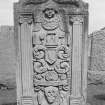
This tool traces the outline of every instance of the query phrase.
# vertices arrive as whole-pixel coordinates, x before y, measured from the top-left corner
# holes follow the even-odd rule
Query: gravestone
[[[92,33],[89,38],[89,47],[90,45],[89,50],[89,63],[90,61],[89,65],[88,76],[90,80],[92,80],[93,83],[97,83],[98,84],[102,82],[103,83],[105,83],[105,30],[104,28],[100,30]]]
[[[105,103],[105,98],[104,100],[105,94],[105,28],[102,29],[97,31],[96,31],[89,35],[89,51],[88,49],[89,53],[88,51],[89,61],[88,77],[88,94],[87,92],[88,96],[87,99],[90,104],[93,105],[104,105]]]
[[[105,54],[104,56],[105,52],[105,45],[104,47],[105,43],[105,32],[103,28],[102,30],[92,33],[90,37],[91,42],[90,55],[90,61],[91,65],[90,63],[90,69],[93,71],[105,71]]]
[[[17,103],[20,105],[86,105],[87,89],[87,67],[88,69],[87,60],[88,62],[87,55],[87,46],[88,24],[88,4],[80,0],[20,0],[19,2],[14,4],[15,24],[15,38],[16,52],[18,64],[17,77]]]

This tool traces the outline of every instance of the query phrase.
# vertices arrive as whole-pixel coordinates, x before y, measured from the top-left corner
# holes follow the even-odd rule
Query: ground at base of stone
[[[8,103],[6,104],[1,104],[4,105],[17,105],[17,103]]]
[[[88,104],[86,105],[105,105],[105,85],[104,84],[100,84],[96,85],[92,84],[90,85],[88,85],[88,89],[87,96],[88,94],[87,102]],[[7,91],[9,90],[0,90],[0,105],[16,105],[16,89],[14,89],[12,90]]]
[[[96,85],[93,84],[89,85],[88,86],[88,90],[87,95],[88,95],[87,99],[87,103],[89,103],[91,105],[105,105],[105,85],[104,84],[100,84]]]
[[[16,89],[11,89],[13,90],[0,90],[0,105],[16,105]]]

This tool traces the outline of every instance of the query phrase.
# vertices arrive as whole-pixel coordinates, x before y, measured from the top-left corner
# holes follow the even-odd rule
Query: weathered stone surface
[[[88,5],[80,0],[79,1],[73,0],[67,1],[69,0],[38,0],[23,0],[16,4],[15,5],[15,38],[18,38],[17,47],[17,59],[18,63],[17,78],[17,100],[18,104],[27,105],[25,104],[31,105],[35,104],[36,105],[69,105],[67,104],[76,105],[86,105],[86,100],[87,94],[86,96],[87,84],[87,50],[88,18]]]

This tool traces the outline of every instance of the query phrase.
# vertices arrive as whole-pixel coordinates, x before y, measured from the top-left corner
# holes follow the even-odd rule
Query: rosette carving
[[[46,75],[46,80],[49,81],[57,81],[58,79],[58,74],[54,71],[49,71]]]

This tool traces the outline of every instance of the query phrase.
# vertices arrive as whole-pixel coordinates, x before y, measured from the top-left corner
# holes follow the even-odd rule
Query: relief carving
[[[83,23],[84,19],[83,21],[83,17],[79,16],[73,16],[75,17],[71,17],[70,20],[72,22],[75,24]]]
[[[15,11],[16,41],[18,37],[18,42],[17,53],[19,58],[17,59],[19,63],[18,67],[17,76],[17,82],[19,86],[17,86],[17,100],[19,100],[19,103],[23,102],[22,104],[27,105],[25,104],[36,105],[66,105],[83,104],[79,101],[81,101],[83,97],[85,101],[86,88],[87,66],[86,68],[87,61],[86,54],[86,42],[85,38],[87,38],[87,29],[88,9],[88,5],[81,0],[19,0],[19,2],[14,4],[16,5],[14,7]]]
[[[18,20],[20,24],[23,24],[25,22],[29,24],[31,24],[33,20],[31,12],[30,14],[25,13],[21,13]]]
[[[39,105],[67,105],[67,98],[68,98],[64,92],[59,92],[59,89],[57,87],[49,86],[50,87],[46,87],[42,93],[41,90],[38,94],[38,99]]]
[[[77,7],[79,4],[80,0],[52,0],[53,1],[60,4],[75,4]],[[50,0],[23,0],[23,2],[25,5],[36,4],[40,4],[50,1]]]
[[[68,43],[67,45],[66,33],[64,25],[65,24],[62,20],[62,15],[56,9],[52,8],[46,8],[36,17],[35,18],[35,22],[33,26],[33,59],[34,75],[34,79],[33,77],[34,83],[34,88],[35,92],[37,92],[38,101],[39,105],[67,105],[67,100],[70,94],[67,93],[70,91],[70,86],[71,68],[71,61],[70,63],[71,55],[71,49],[69,45]],[[38,17],[39,15],[39,19]]]

